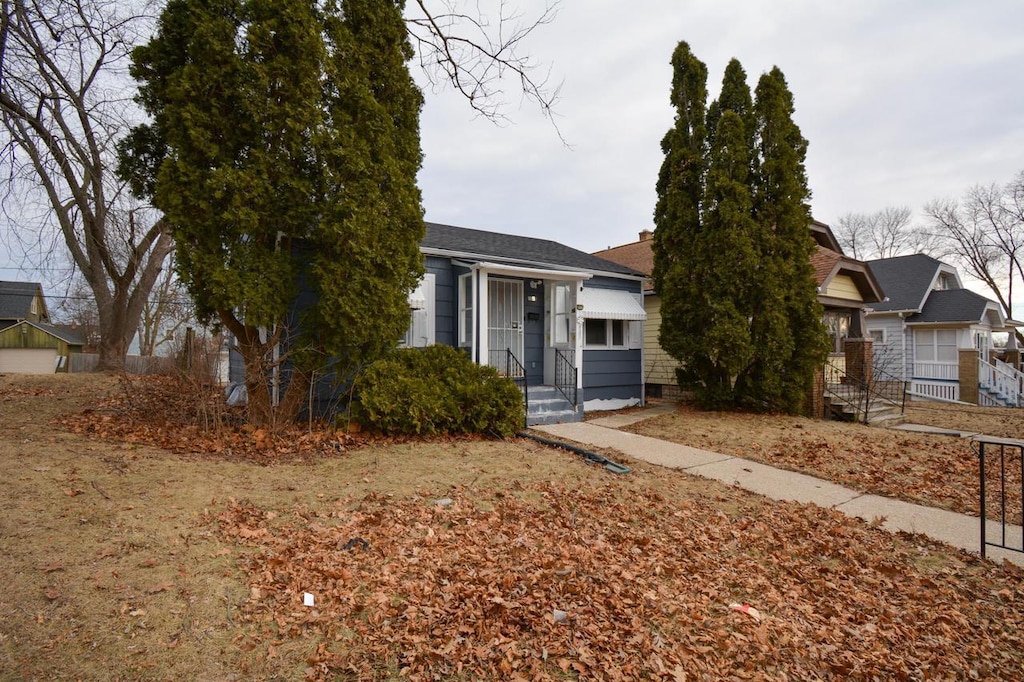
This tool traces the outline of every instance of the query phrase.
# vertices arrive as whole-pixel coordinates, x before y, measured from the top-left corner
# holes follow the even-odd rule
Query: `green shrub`
[[[371,365],[358,376],[354,384],[356,399],[354,414],[357,420],[368,428],[388,434],[429,435],[448,433],[480,433],[507,437],[523,426],[523,395],[511,380],[501,377],[494,368],[475,364],[466,354],[449,346],[437,345],[421,349],[398,349]]]

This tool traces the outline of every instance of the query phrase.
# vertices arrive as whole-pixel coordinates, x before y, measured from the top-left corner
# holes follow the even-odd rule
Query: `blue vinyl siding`
[[[583,382],[585,400],[610,399],[640,399],[642,395],[642,352],[640,348],[627,350],[619,349],[592,349],[583,351]],[[583,282],[583,288],[624,290],[642,296],[642,282],[597,276]]]
[[[435,318],[435,343],[446,345],[455,346],[457,337],[457,300],[456,277],[450,260],[437,257],[426,257],[425,262],[425,271],[435,275],[435,300],[434,304]]]
[[[620,399],[641,398],[642,386],[641,349],[631,350],[583,350],[583,384],[586,400],[603,399]]]

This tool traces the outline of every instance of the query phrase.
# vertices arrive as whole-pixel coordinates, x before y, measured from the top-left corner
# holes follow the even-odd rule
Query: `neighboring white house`
[[[1011,331],[1017,323],[1007,319],[998,303],[965,288],[955,268],[922,253],[867,262],[886,295],[885,301],[874,304],[867,314],[867,330],[874,343],[874,367],[909,383],[912,396],[948,400],[970,399],[961,395],[961,378],[972,375],[961,371],[961,361],[978,362],[978,402],[991,405],[1019,406],[1024,385],[1018,366],[1009,365],[993,358],[993,333]],[[1015,336],[1010,333],[1011,349],[1016,349]]]

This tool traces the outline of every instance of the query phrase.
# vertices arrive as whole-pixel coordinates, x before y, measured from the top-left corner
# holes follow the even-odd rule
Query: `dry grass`
[[[554,679],[636,679],[977,677],[995,679],[1023,670],[1024,573],[1011,566],[997,567],[917,537],[894,536],[826,509],[770,502],[738,490],[631,460],[631,475],[618,477],[566,453],[525,441],[462,441],[369,445],[270,465],[206,450],[178,453],[119,438],[67,432],[53,422],[58,415],[92,409],[125,390],[117,377],[0,377],[0,610],[0,679],[393,679],[426,665],[414,678],[476,679],[497,677],[454,665],[475,655],[479,671],[508,660],[509,675]],[[492,576],[509,576],[555,595],[547,575],[567,562],[576,568],[557,588],[575,600],[570,632],[549,623],[550,611],[520,611],[516,620],[493,625],[521,657],[489,659],[496,640],[470,640],[459,661],[436,658],[450,632],[436,623],[492,625],[493,610],[480,610],[504,583]],[[695,423],[696,445],[764,449],[817,431],[817,424],[757,418],[721,423],[682,413],[674,420]],[[315,618],[300,607],[302,584],[325,580],[327,569],[351,571],[352,583],[323,585],[328,600]],[[343,553],[318,545],[325,532],[361,535],[371,541],[374,553]],[[352,614],[343,609],[346,594],[392,596]],[[751,602],[767,615],[763,624],[724,608],[730,600]],[[820,432],[840,441],[864,433],[822,423]],[[467,559],[445,569],[449,588],[437,582],[440,569],[456,551]],[[451,511],[432,510],[433,499],[452,497]],[[128,418],[122,411],[96,411],[96,420]],[[410,617],[412,604],[440,620]],[[516,554],[517,537],[534,549]],[[366,626],[376,617],[391,630]]]

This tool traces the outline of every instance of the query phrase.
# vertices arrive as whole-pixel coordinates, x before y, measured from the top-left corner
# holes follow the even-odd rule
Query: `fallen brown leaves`
[[[857,424],[816,421],[798,417],[726,412],[706,412],[683,404],[676,412],[640,422],[627,429],[637,433],[740,457],[777,467],[800,471],[859,490],[968,514],[979,514],[979,462],[969,440],[955,437],[919,434]],[[1020,523],[1020,467],[1011,465],[1007,469],[1008,503],[1013,512],[1012,523]],[[990,493],[1000,483],[989,478]]]
[[[260,463],[288,462],[338,454],[357,442],[353,436],[331,429],[290,426],[272,431],[245,425],[243,410],[225,407],[223,396],[215,389],[199,388],[180,378],[156,375],[122,379],[122,390],[100,400],[92,407],[76,414],[63,415],[55,421],[69,431],[103,439],[150,445],[186,455],[200,453],[205,457],[252,461]]]
[[[302,508],[276,514],[245,502],[232,502],[216,516],[222,536],[251,549],[246,565],[251,591],[242,616],[254,629],[239,642],[271,658],[288,641],[309,641],[308,678],[513,679],[830,679],[1017,678],[1024,667],[1024,572],[1014,567],[993,567],[962,553],[953,567],[919,570],[937,548],[919,537],[908,543],[837,513],[807,505],[762,505],[756,515],[726,516],[709,499],[677,504],[652,491],[626,496],[613,482],[592,491],[538,483],[482,499],[480,490],[457,490],[444,507],[428,497],[405,499],[373,494],[318,511]],[[734,603],[754,606],[761,620],[729,607]],[[303,607],[304,592],[314,595],[315,607]]]
[[[287,425],[273,429],[253,427],[245,422],[244,409],[227,407],[223,396],[218,389],[197,386],[179,377],[156,375],[121,378],[121,390],[99,399],[93,406],[78,413],[62,415],[55,419],[56,424],[74,433],[107,440],[154,446],[183,455],[247,461],[263,464],[305,462],[337,455],[352,447],[414,442],[418,439],[385,436],[364,432],[346,433],[320,423]],[[446,438],[442,436],[431,441],[464,441],[473,437]]]

